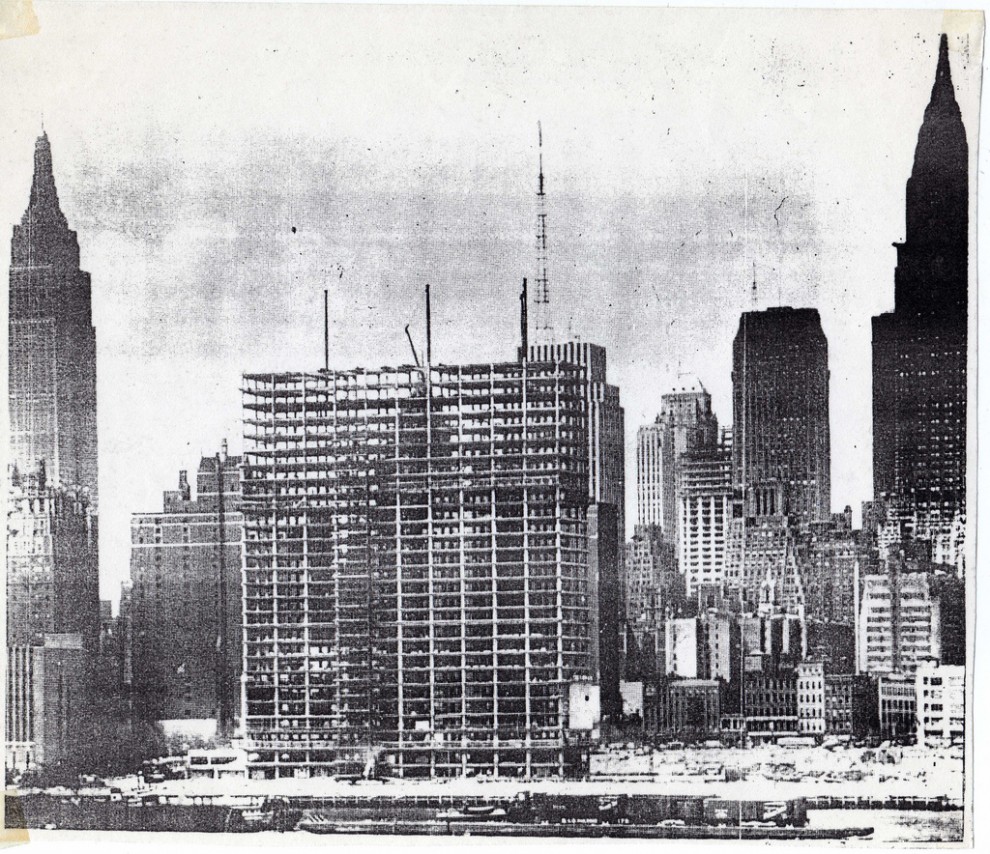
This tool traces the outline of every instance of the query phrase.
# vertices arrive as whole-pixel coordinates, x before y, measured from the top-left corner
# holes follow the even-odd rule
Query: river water
[[[855,826],[873,827],[875,831],[872,837],[856,841],[850,840],[853,844],[885,843],[958,843],[963,841],[964,825],[964,811],[934,812],[920,812],[896,810],[809,810],[809,826],[829,828]]]
[[[137,834],[122,832],[103,833],[31,830],[30,836],[39,853],[49,850],[49,844],[71,841],[82,844],[72,850],[79,852],[93,850],[107,854],[119,844],[129,848],[140,838],[143,852],[200,851],[221,844],[226,851],[257,846],[330,847],[331,839],[336,850],[394,850],[395,846],[408,848],[464,850],[464,837],[379,837],[342,835],[318,836],[300,831],[284,834],[270,832],[240,835],[159,833],[155,834]],[[778,842],[777,847],[799,844],[803,846],[859,846],[902,844],[962,843],[964,830],[963,811],[931,812],[892,810],[809,810],[809,827],[874,827],[873,836],[840,841]],[[496,837],[477,837],[470,840],[472,849],[512,846],[513,850],[541,851],[548,847],[601,847],[607,840],[503,839]],[[707,849],[707,843],[684,839],[682,845]],[[624,850],[637,845],[636,840],[620,840]],[[725,842],[712,842],[712,849],[725,850]],[[671,839],[662,842],[663,847],[677,843]],[[658,845],[657,841],[640,840],[643,844]]]

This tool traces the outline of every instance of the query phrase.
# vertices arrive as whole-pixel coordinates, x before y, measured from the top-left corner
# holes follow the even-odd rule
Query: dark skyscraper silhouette
[[[43,133],[35,145],[33,182],[28,206],[19,225],[14,225],[9,298],[9,394],[11,461],[23,472],[32,471],[43,460],[50,484],[88,489],[93,504],[97,498],[96,354],[95,331],[92,324],[90,276],[80,269],[79,244],[61,209],[53,175],[51,149],[47,135]]]
[[[746,516],[790,515],[809,522],[826,519],[830,512],[830,447],[828,346],[817,310],[781,307],[743,314],[733,347],[733,479],[735,487],[746,492]]]
[[[931,542],[937,559],[957,563],[965,504],[968,257],[968,149],[965,130],[952,85],[947,38],[942,35],[935,80],[918,137],[912,173],[906,184],[906,240],[897,246],[894,311],[873,318],[873,386],[874,490],[877,500],[886,500],[902,534]]]
[[[906,190],[906,240],[897,246],[898,259],[895,277],[895,310],[898,314],[951,319],[965,324],[967,304],[968,240],[968,149],[965,130],[952,85],[947,39],[942,35],[936,77],[918,137],[913,168]]]

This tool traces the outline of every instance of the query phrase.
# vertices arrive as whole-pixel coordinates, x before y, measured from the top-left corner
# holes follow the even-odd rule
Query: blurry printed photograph
[[[876,846],[972,845],[976,535],[977,176],[984,27],[983,12],[768,9],[2,1],[0,5],[0,240],[9,241],[5,382],[5,833],[8,839],[228,843],[234,833],[275,845],[405,838],[622,839]]]

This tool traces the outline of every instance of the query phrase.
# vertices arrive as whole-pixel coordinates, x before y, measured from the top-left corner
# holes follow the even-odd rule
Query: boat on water
[[[781,827],[766,823],[748,823],[741,826],[668,824],[644,825],[580,823],[562,824],[527,824],[485,819],[465,820],[404,821],[372,819],[358,821],[337,820],[317,813],[303,818],[297,829],[317,834],[364,835],[462,835],[532,837],[557,837],[682,839],[803,840],[822,840],[872,837],[873,827],[823,828],[801,827]]]
[[[495,805],[481,804],[483,805],[467,805],[459,809],[452,809],[441,812],[436,816],[438,820],[463,822],[468,821],[496,821],[506,819],[507,815],[506,810]]]
[[[391,821],[371,819],[344,821],[330,818],[320,813],[312,813],[304,816],[297,826],[297,829],[316,834],[328,834],[365,835],[385,834],[394,832],[395,822]]]

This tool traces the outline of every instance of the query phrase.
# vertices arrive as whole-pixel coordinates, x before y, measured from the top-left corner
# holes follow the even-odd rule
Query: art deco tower
[[[960,529],[965,510],[967,326],[968,274],[968,145],[952,83],[947,38],[942,35],[935,80],[918,137],[913,168],[906,190],[906,240],[897,246],[894,311],[873,318],[874,497],[887,501],[902,533],[932,543],[937,561],[958,562],[952,531]]]
[[[10,471],[6,520],[7,708],[5,732],[9,767],[20,768],[64,764],[73,768],[88,745],[82,728],[89,717],[89,669],[98,646],[100,629],[97,514],[96,360],[89,274],[80,270],[78,241],[61,210],[53,176],[51,148],[44,133],[35,145],[33,180],[28,207],[13,231],[9,302],[9,355]]]
[[[9,307],[9,400],[11,440],[11,461],[22,472],[34,471],[43,460],[49,484],[88,489],[93,504],[97,496],[96,367],[95,331],[92,324],[90,276],[80,269],[78,240],[61,210],[53,175],[51,149],[44,132],[35,145],[33,181],[28,205],[20,224],[13,228]]]

